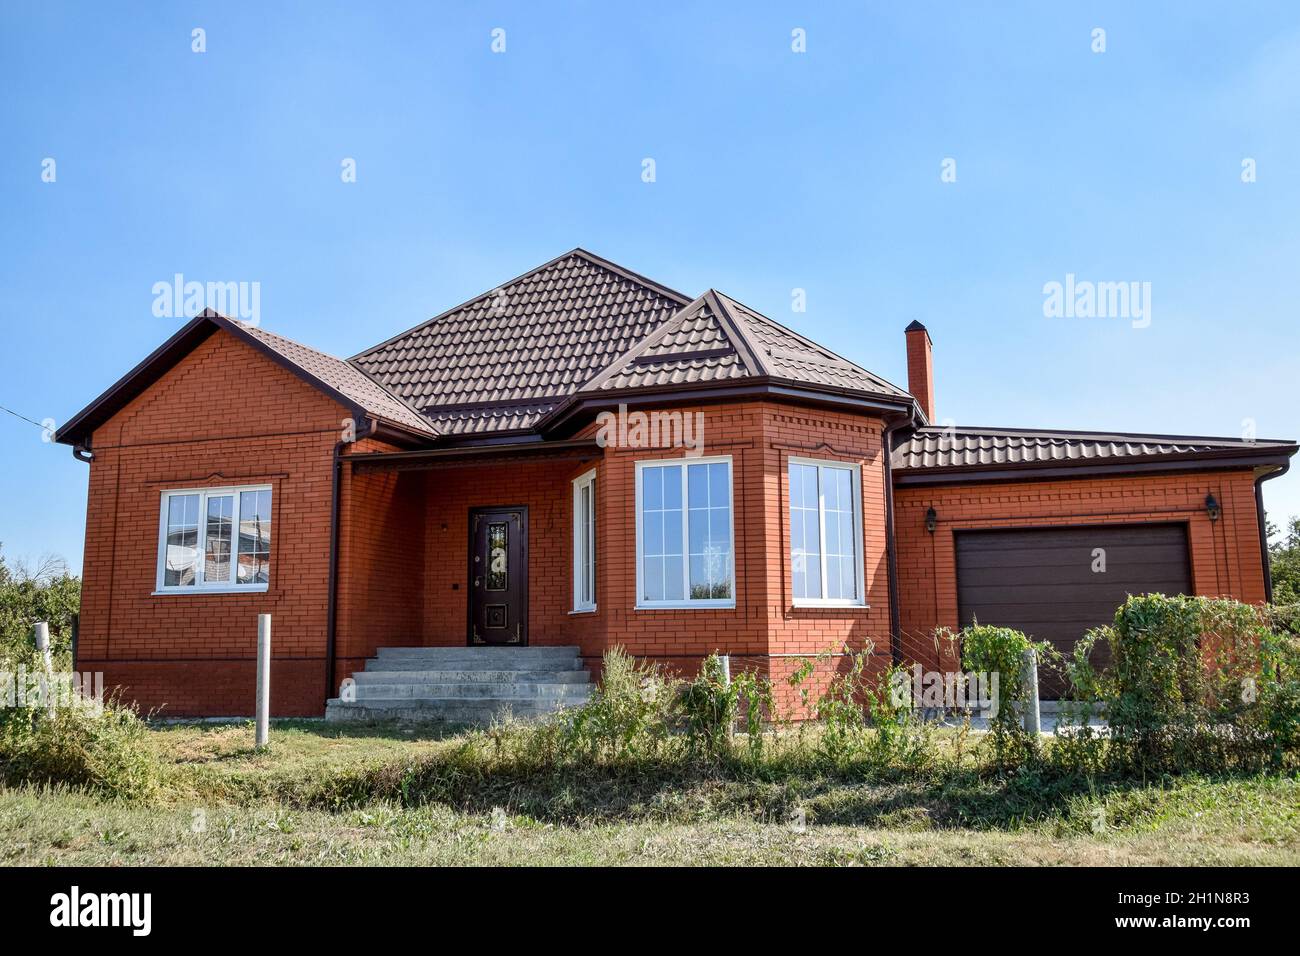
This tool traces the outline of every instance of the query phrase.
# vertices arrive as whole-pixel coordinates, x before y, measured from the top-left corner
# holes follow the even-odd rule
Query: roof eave
[[[807,384],[765,376],[730,380],[693,383],[668,387],[658,386],[579,393],[538,421],[533,428],[540,434],[560,434],[566,429],[576,429],[600,411],[624,405],[639,407],[654,404],[665,406],[749,400],[779,399],[814,405],[849,409],[878,414],[906,412],[916,407],[915,400],[908,396],[897,396],[828,387],[812,387]]]
[[[55,442],[72,446],[84,445],[94,430],[114,414],[120,407],[139,395],[162,374],[146,379],[158,364],[167,361],[169,367],[216,331],[218,327],[206,314],[200,314],[189,321],[124,375],[69,419],[52,437]]]
[[[1296,452],[1297,446],[1284,446],[1251,452],[1242,450],[1182,455],[1154,456],[1104,461],[1089,459],[1069,462],[960,466],[924,469],[907,468],[896,464],[892,467],[896,486],[911,486],[1042,480],[1065,480],[1095,476],[1116,476],[1195,471],[1220,471],[1285,465]]]
[[[392,435],[403,434],[419,441],[428,441],[438,436],[432,427],[425,433],[374,412],[311,373],[251,333],[239,323],[210,310],[203,310],[125,375],[79,412],[54,434],[54,442],[76,446],[86,446],[92,433],[129,402],[140,395],[186,355],[218,330],[226,331],[339,404],[356,420],[373,419]]]

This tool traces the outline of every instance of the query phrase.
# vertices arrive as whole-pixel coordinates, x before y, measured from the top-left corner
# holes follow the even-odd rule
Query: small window
[[[792,591],[795,605],[858,606],[864,605],[860,468],[856,465],[791,458],[789,465],[789,499]]]
[[[596,609],[595,581],[595,470],[591,470],[573,481],[574,585],[573,611],[592,611]]]
[[[638,607],[734,607],[734,571],[731,458],[674,460],[670,462],[640,462],[636,463]]]
[[[179,592],[206,590],[264,590],[268,587],[271,552],[271,489],[266,487],[165,491],[162,497],[157,590]]]

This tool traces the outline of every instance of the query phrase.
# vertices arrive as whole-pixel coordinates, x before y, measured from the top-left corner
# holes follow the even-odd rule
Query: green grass
[[[108,801],[62,789],[0,789],[0,861],[8,865],[70,864],[91,865],[553,864],[700,865],[1005,864],[1300,865],[1300,780],[1291,775],[1216,779],[1181,777],[1141,783],[1046,780],[1027,774],[998,777],[963,767],[959,759],[944,773],[876,779],[783,766],[779,758],[760,773],[727,772],[706,764],[584,764],[550,767],[508,757],[493,758],[490,739],[390,725],[344,726],[287,720],[274,723],[270,750],[255,752],[250,725],[177,725],[153,729],[151,739],[166,761],[162,799],[149,804]]]

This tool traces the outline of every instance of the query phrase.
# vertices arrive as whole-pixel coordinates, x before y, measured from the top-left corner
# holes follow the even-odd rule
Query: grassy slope
[[[1300,865],[1300,781],[1282,778],[1215,781],[1188,779],[1094,795],[1072,795],[1054,810],[1041,803],[1023,817],[989,815],[981,808],[1007,805],[1007,793],[983,789],[957,793],[912,786],[823,781],[793,796],[787,786],[689,781],[635,790],[596,790],[628,810],[626,823],[571,810],[582,805],[547,782],[547,803],[517,788],[480,794],[477,802],[457,810],[437,805],[406,809],[380,804],[338,813],[289,809],[321,779],[363,763],[383,763],[457,747],[458,741],[433,733],[389,727],[353,728],[286,722],[276,725],[269,753],[254,754],[248,726],[177,726],[157,730],[157,742],[173,762],[167,806],[147,807],[104,803],[80,794],[26,790],[0,791],[0,861],[6,864],[707,864],[1249,864]],[[798,830],[786,820],[791,805],[803,806],[817,823]],[[498,802],[516,815],[489,811]],[[534,809],[532,817],[518,813],[520,805]]]

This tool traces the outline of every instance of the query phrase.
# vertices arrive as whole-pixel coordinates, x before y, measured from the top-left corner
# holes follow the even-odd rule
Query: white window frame
[[[157,550],[156,574],[154,595],[244,593],[257,593],[269,591],[269,583],[238,583],[238,537],[240,492],[271,492],[273,535],[276,522],[274,518],[275,492],[271,484],[212,487],[170,488],[160,492],[160,511]],[[171,496],[199,495],[196,583],[192,585],[165,585],[168,505]],[[229,496],[234,497],[231,564],[232,580],[210,583],[204,581],[204,572],[207,526],[207,502],[209,498]],[[272,555],[278,550],[273,546]]]
[[[664,458],[635,461],[635,539],[636,591],[635,610],[684,609],[723,609],[736,607],[736,569],[737,561],[734,532],[736,517],[735,475],[732,456]],[[643,599],[643,544],[642,511],[643,471],[648,468],[678,465],[682,467],[682,500],[683,594],[690,594],[689,527],[689,505],[687,481],[687,469],[689,465],[726,463],[728,467],[730,500],[729,505],[730,589],[731,598],[690,599],[661,601],[647,601]]]
[[[864,608],[869,606],[866,601],[864,568],[866,559],[863,523],[863,509],[861,475],[861,464],[856,462],[788,456],[784,500],[787,539],[790,543],[786,550],[791,563],[791,594],[794,607],[842,607]],[[797,465],[818,467],[818,527],[819,531],[820,575],[823,595],[827,591],[825,515],[824,497],[822,493],[821,468],[836,468],[850,471],[854,529],[857,599],[831,598],[794,598],[793,593],[793,510],[790,503],[791,467]]]
[[[593,468],[572,481],[573,515],[573,596],[572,613],[587,613],[596,611],[596,477],[597,471]],[[588,489],[589,508],[586,546],[591,554],[590,581],[584,581],[586,573],[582,565],[583,530],[579,520],[581,509],[581,493],[584,488]],[[589,584],[591,601],[582,600],[583,583]]]

